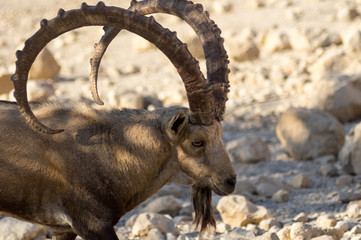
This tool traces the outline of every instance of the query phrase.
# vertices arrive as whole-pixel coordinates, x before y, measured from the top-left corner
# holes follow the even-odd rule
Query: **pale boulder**
[[[3,73],[5,74],[0,74],[0,94],[6,94],[10,92],[14,87],[13,86],[13,81],[12,83],[11,78],[12,74],[8,73]]]
[[[290,239],[311,239],[312,235],[312,229],[310,225],[305,224],[301,222],[295,222],[297,223],[293,223],[290,230]]]
[[[155,199],[149,203],[147,205],[144,209],[147,212],[153,212],[161,214],[168,214],[174,217],[175,216],[177,215],[182,206],[179,200],[178,200],[173,196],[164,196]]]
[[[308,51],[312,50],[312,43],[311,41],[307,35],[304,30],[300,29],[296,29],[291,31],[290,30],[289,41],[292,48],[293,49],[297,51]]]
[[[221,0],[219,1],[214,1],[212,5],[212,7],[213,11],[219,14],[223,14],[232,11],[233,7],[233,2],[229,0]]]
[[[340,187],[343,187],[348,186],[352,184],[353,179],[351,175],[343,175],[339,177],[336,180],[336,185]]]
[[[310,187],[310,186],[312,182],[309,176],[306,174],[301,173],[293,177],[292,182],[292,186],[295,188],[306,188]]]
[[[352,159],[353,139],[354,139],[353,136],[347,135],[346,138],[345,143],[338,155],[338,163],[341,167],[342,170],[346,173],[350,174],[354,174],[354,170],[352,164]]]
[[[295,108],[291,108],[283,113],[278,123],[277,122],[276,133],[278,138],[287,152],[296,160],[314,159],[320,156],[332,154],[336,155],[343,146],[345,137],[344,131],[342,125],[332,116],[326,112],[317,109]]]
[[[265,207],[256,205],[247,200],[244,196],[238,195],[232,195],[230,196],[226,196],[221,198],[218,203],[216,207],[220,214],[222,218],[224,223],[228,224],[234,227],[246,226],[248,223],[259,224],[263,220],[271,217],[268,211]]]
[[[280,240],[290,240],[291,238],[290,239],[291,226],[288,225],[284,227],[276,233]]]
[[[253,39],[249,38],[244,38],[243,36],[235,35],[236,36],[232,36],[231,40],[225,42],[225,46],[229,55],[232,60],[239,62],[250,61],[258,59],[260,52],[258,45],[255,43]]]
[[[275,226],[279,225],[279,223],[277,219],[273,218],[270,218],[262,220],[259,224],[259,228],[266,231],[270,230],[273,226]]]
[[[277,52],[285,50],[292,48],[289,41],[289,37],[286,31],[279,29],[272,29],[271,31],[270,29],[265,38],[263,47],[266,52],[271,53]]]
[[[351,218],[360,218],[361,216],[361,200],[357,200],[359,201],[353,201],[348,204],[346,211],[347,216]]]
[[[0,219],[0,240],[31,240],[37,237],[45,236],[46,234],[46,230],[27,222],[20,221],[13,218],[7,217]]]
[[[311,79],[314,81],[318,81],[328,75],[336,74],[337,75],[350,75],[355,73],[355,69],[358,69],[360,65],[358,60],[356,56],[351,56],[341,49],[336,48],[332,48],[322,54],[319,58],[315,59],[315,63],[307,67],[307,68],[311,75]]]
[[[59,73],[61,68],[60,66],[55,59],[52,53],[46,48],[44,48],[39,54],[33,64],[30,70],[29,77],[29,79],[35,80],[40,79],[52,79],[56,77]]]
[[[289,191],[282,189],[279,190],[275,193],[273,194],[272,199],[274,202],[278,203],[287,202],[289,199],[290,194]]]
[[[325,111],[329,112],[339,120],[343,122],[350,121],[357,119],[361,116],[361,75],[356,75],[351,77],[347,75],[333,74],[325,74],[320,80],[312,82],[310,87],[306,94],[307,104],[304,106],[311,108],[318,108]]]
[[[306,213],[302,212],[300,213],[293,218],[293,221],[296,222],[303,222],[303,223],[308,221],[308,215]]]
[[[132,91],[127,91],[121,92],[114,90],[109,90],[106,99],[107,97],[106,102],[110,104],[110,106],[120,108],[142,109],[144,108],[144,97],[140,94],[136,92]]]
[[[175,222],[171,219],[164,216],[160,214],[154,213],[142,213],[137,216],[137,217],[132,228],[132,234],[136,236],[146,236],[152,228],[153,229],[158,229],[162,234],[167,233],[176,233],[177,231],[175,224]]]
[[[232,142],[227,146],[231,155],[233,162],[253,163],[270,159],[270,151],[267,145],[260,137],[252,135],[249,135],[239,140],[237,140]]]
[[[137,53],[141,53],[156,49],[156,46],[151,43],[147,40],[138,36],[134,36],[132,40],[132,45],[133,51]]]
[[[345,6],[338,9],[337,14],[337,19],[343,21],[351,21],[355,19],[359,14],[357,10],[356,6]]]
[[[222,239],[226,240],[241,239],[255,239],[256,236],[255,235],[252,231],[248,230],[245,229],[240,227],[236,227],[236,228],[229,232],[230,233],[224,234],[224,235]]]
[[[351,28],[342,36],[343,38],[343,42],[345,49],[348,53],[352,53],[359,52],[361,51],[361,29],[355,28]]]
[[[355,127],[354,132],[354,136],[351,153],[351,164],[353,172],[357,174],[361,174],[361,124],[359,124]]]
[[[318,217],[316,221],[317,225],[321,227],[335,227],[337,223],[337,221],[335,217],[331,215],[322,215]]]

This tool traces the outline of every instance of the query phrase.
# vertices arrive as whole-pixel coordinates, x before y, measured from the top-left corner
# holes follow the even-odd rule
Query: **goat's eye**
[[[195,147],[203,147],[204,146],[204,142],[200,141],[195,141],[197,142],[192,142],[192,145]]]

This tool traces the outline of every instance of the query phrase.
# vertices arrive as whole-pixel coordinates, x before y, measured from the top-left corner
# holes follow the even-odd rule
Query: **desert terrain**
[[[236,190],[231,197],[220,197],[214,194],[213,200],[218,226],[215,232],[206,234],[203,239],[320,239],[361,239],[361,154],[358,149],[361,143],[361,75],[361,0],[199,0],[222,31],[229,60],[231,90],[224,121],[224,141],[229,152],[238,178]],[[80,29],[64,34],[47,45],[53,59],[40,64],[40,69],[48,68],[52,65],[61,67],[50,77],[42,77],[41,72],[29,80],[29,97],[34,101],[71,101],[84,102],[96,108],[145,108],[149,110],[174,105],[187,106],[187,99],[181,79],[165,55],[141,38],[125,31],[121,32],[110,45],[102,61],[99,76],[99,93],[106,105],[98,107],[92,100],[88,78],[90,70],[89,60],[92,56],[94,43],[98,42],[104,32],[100,26]],[[120,239],[198,239],[198,232],[192,225],[192,212],[189,188],[170,183],[145,202],[122,218],[115,227]],[[82,1],[66,0],[31,1],[19,0],[6,1],[0,0],[0,100],[13,100],[9,77],[15,70],[15,52],[23,47],[24,41],[39,29],[41,19],[54,19],[59,8],[66,10],[80,8]],[[201,45],[192,29],[178,18],[163,14],[154,16],[163,26],[177,32],[178,37],[188,44],[189,49],[199,61],[202,71],[206,75],[206,65]],[[52,234],[36,226],[3,217],[0,221],[0,239],[48,239]],[[131,2],[123,0],[104,0],[105,5],[127,8]],[[157,220],[144,223],[144,214],[148,214],[146,218]],[[95,5],[97,1],[89,0],[88,5]],[[236,213],[230,214],[232,206]]]

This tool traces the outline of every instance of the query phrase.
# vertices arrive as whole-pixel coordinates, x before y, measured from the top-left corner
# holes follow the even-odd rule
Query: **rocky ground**
[[[231,62],[231,89],[224,124],[224,138],[238,176],[238,182],[234,195],[225,197],[214,196],[213,200],[218,222],[216,233],[204,235],[203,239],[353,239],[361,239],[361,125],[357,125],[361,119],[361,0],[219,0],[198,1],[202,3],[222,30],[222,34]],[[106,107],[129,107],[153,109],[164,106],[187,103],[184,88],[175,70],[163,54],[138,37],[124,32],[117,37],[107,51],[101,66],[99,88]],[[89,63],[94,43],[98,41],[103,32],[99,26],[68,33],[50,43],[39,62],[33,66],[29,90],[30,98],[34,101],[41,101],[50,99],[84,101],[96,107],[91,98],[88,81]],[[170,183],[140,206],[125,216],[116,226],[120,239],[197,239],[198,233],[191,224],[192,216],[189,189]],[[59,8],[70,9],[79,7],[81,2],[68,0],[48,1],[34,1],[14,0],[1,2],[0,17],[0,99],[12,99],[8,76],[14,71],[15,52],[38,29],[41,18],[54,18]],[[49,234],[40,228],[4,217],[0,222],[0,239],[46,239]],[[191,51],[200,61],[202,69],[206,68],[203,53],[195,35],[188,26],[174,17],[157,14],[156,19],[167,27],[178,32],[178,36],[187,43]],[[123,0],[108,0],[105,5],[114,5],[126,8],[130,2]]]

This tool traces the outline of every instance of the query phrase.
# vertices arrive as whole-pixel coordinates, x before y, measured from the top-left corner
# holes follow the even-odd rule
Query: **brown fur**
[[[64,107],[60,104],[53,103],[32,106],[35,114],[45,123],[54,128],[63,126],[65,131],[55,135],[44,134],[31,129],[18,111],[16,104],[0,101],[0,213],[45,226],[54,231],[53,239],[72,240],[77,234],[86,240],[106,239],[116,240],[113,225],[118,222],[119,218],[150,196],[168,182],[175,182],[203,186],[194,191],[196,212],[202,228],[211,223],[210,189],[221,195],[232,193],[235,183],[235,174],[222,141],[222,127],[216,120],[212,126],[201,126],[190,123],[187,109],[179,107],[166,108],[151,112],[140,110],[126,110],[98,111],[82,105],[77,105]],[[204,146],[198,149],[191,144],[196,141],[204,141]]]

